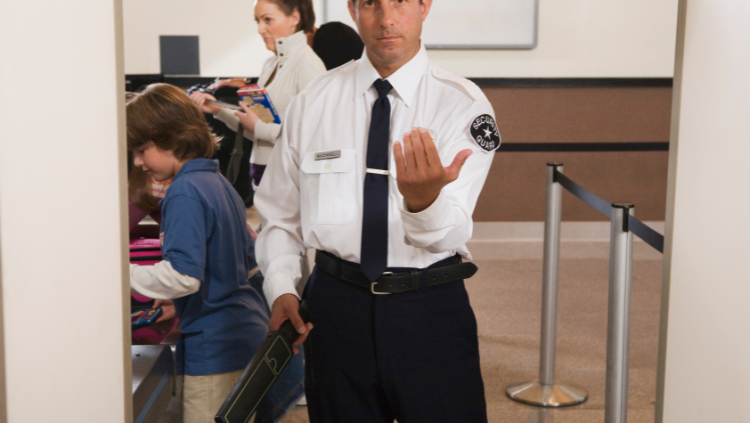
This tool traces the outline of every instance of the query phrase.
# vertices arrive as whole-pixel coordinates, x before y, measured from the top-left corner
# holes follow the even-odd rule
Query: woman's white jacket
[[[258,86],[265,87],[283,123],[286,111],[293,98],[305,88],[313,79],[326,72],[324,63],[307,44],[307,38],[304,32],[300,31],[290,36],[275,40],[276,48],[276,54],[265,61],[258,82]],[[245,131],[245,137],[254,141],[254,145],[250,160],[251,163],[263,165],[267,163],[280,130],[281,124],[267,123],[258,120],[254,132]],[[237,130],[239,123],[239,119],[233,110],[223,108],[215,117],[227,125],[231,130]],[[277,74],[268,86],[267,82],[273,74],[275,69]]]

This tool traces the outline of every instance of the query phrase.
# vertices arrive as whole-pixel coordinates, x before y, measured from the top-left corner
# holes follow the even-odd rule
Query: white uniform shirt
[[[304,32],[299,31],[288,37],[276,39],[276,54],[265,61],[258,82],[259,87],[265,87],[280,118],[284,122],[287,109],[293,98],[307,86],[315,78],[326,72],[324,63],[307,44],[307,38]],[[266,123],[259,120],[256,124],[255,133],[245,131],[245,137],[255,142],[251,155],[250,163],[266,165],[282,125],[271,123]],[[237,130],[240,121],[233,110],[223,108],[215,117],[226,124],[231,130]],[[269,85],[268,82],[275,70],[276,75]]]
[[[265,278],[264,291],[270,305],[282,294],[296,294],[296,286],[300,281],[302,256],[307,248],[323,249],[347,261],[360,263],[363,191],[366,168],[366,155],[371,112],[377,93],[372,85],[380,76],[364,53],[363,58],[331,71],[318,78],[294,99],[287,112],[287,117],[254,201],[259,212],[262,228],[257,241],[256,256]],[[395,160],[390,149],[388,266],[422,268],[455,254],[472,259],[465,245],[472,235],[472,213],[500,141],[496,126],[492,132],[493,145],[471,133],[473,123],[491,119],[494,127],[494,113],[490,104],[480,89],[469,81],[440,69],[428,60],[423,46],[415,57],[387,79],[394,88],[388,96],[391,106],[391,146],[414,127],[431,129],[435,133],[438,151],[444,166],[450,165],[457,154],[466,148],[474,151],[463,167],[457,180],[443,188],[437,200],[428,208],[418,213],[407,212],[397,185]],[[316,153],[340,150],[340,157],[316,161]]]

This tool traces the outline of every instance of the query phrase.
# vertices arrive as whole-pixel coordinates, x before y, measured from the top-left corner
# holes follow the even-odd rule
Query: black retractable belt
[[[472,263],[462,263],[459,254],[443,260],[428,268],[411,270],[406,272],[385,272],[375,281],[371,281],[363,274],[358,265],[341,259],[327,252],[317,250],[315,261],[317,266],[326,273],[338,279],[369,290],[374,294],[390,294],[407,292],[430,288],[439,285],[472,277],[477,272],[477,266]]]
[[[247,423],[256,411],[258,406],[294,355],[291,345],[296,341],[299,335],[289,319],[282,324],[278,330],[269,333],[214,418],[216,423]],[[299,311],[300,316],[306,323],[310,320],[310,315],[307,305],[304,301],[300,306]]]

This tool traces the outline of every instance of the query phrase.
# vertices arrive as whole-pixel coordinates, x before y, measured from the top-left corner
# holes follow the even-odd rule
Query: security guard
[[[472,275],[477,267],[460,259],[471,257],[465,245],[472,235],[472,213],[500,140],[491,105],[477,86],[430,63],[419,36],[433,0],[346,0],[366,47],[361,59],[333,70],[313,81],[290,105],[283,127],[255,200],[264,227],[258,239],[257,257],[265,277],[264,292],[272,307],[271,330],[289,318],[301,334],[298,344],[305,340],[308,407],[311,423],[344,422],[487,422],[486,407],[479,361],[476,321],[462,280]],[[297,291],[306,247],[317,249],[315,269],[307,287],[307,299],[313,318],[306,326],[299,317]]]

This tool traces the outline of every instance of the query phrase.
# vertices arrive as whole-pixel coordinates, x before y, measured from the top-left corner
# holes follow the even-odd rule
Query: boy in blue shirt
[[[218,163],[210,159],[218,142],[200,111],[180,89],[166,84],[153,84],[130,99],[127,105],[127,147],[135,153],[134,165],[140,167],[156,181],[174,179],[162,202],[162,220],[160,230],[163,260],[153,266],[130,265],[131,289],[139,294],[158,299],[173,299],[183,332],[177,346],[177,365],[184,371],[183,412],[185,423],[210,423],[267,333],[268,309],[259,291],[262,282],[254,255],[254,242],[247,228],[245,205],[227,180],[218,171]],[[255,423],[276,421],[301,396],[302,366],[300,357],[296,357],[259,409]]]

